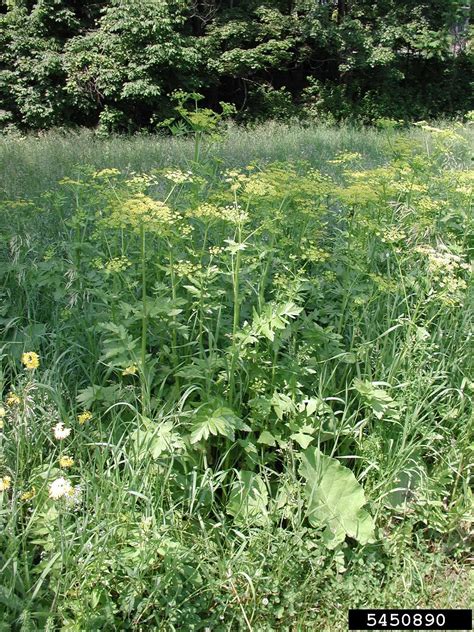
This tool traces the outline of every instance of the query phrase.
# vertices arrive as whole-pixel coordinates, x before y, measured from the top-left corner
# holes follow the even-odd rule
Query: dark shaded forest
[[[220,102],[233,103],[237,121],[303,118],[331,121],[352,120],[369,123],[381,118],[410,119],[457,116],[473,108],[472,99],[473,59],[469,36],[470,4],[465,0],[377,0],[111,0],[2,0],[0,19],[0,124],[3,128],[44,129],[56,126],[99,126],[107,131],[156,130],[173,114],[174,90],[202,93],[204,105],[220,112]]]

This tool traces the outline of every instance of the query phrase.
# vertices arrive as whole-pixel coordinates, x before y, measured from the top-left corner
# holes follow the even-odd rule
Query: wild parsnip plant
[[[3,242],[1,323],[3,328],[0,423],[0,630],[326,630],[344,629],[348,607],[437,607],[467,604],[465,573],[472,496],[469,488],[474,388],[472,357],[472,182],[467,129],[421,123],[416,130],[367,132],[378,148],[369,158],[363,146],[335,148],[325,159],[234,160],[189,143],[188,159],[135,171],[132,166],[75,164],[53,187],[10,192],[1,203]]]

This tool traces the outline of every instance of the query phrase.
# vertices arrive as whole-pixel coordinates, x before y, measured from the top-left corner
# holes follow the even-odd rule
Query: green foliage
[[[310,118],[333,120],[350,119],[372,122],[380,118],[411,119],[446,115],[455,116],[473,108],[468,78],[472,71],[472,51],[469,44],[469,6],[462,0],[416,3],[412,0],[373,2],[358,0],[350,2],[278,2],[258,1],[190,3],[179,0],[112,0],[77,2],[70,0],[43,0],[36,2],[10,2],[0,15],[0,125],[8,131],[78,125],[97,126],[99,134],[123,131],[150,130],[168,126],[173,113],[173,94],[200,92],[205,96],[205,105],[192,115],[187,109],[180,113],[187,125],[173,129],[187,130],[193,117],[192,127],[209,129],[215,122],[212,114],[222,102],[233,102],[239,120]]]

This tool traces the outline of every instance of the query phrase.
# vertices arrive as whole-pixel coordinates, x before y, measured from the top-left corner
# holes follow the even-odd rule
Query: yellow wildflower
[[[83,425],[91,419],[92,419],[92,413],[89,411],[83,411],[83,412],[79,414],[77,418],[79,423],[82,425]]]
[[[11,407],[15,406],[20,404],[20,398],[15,394],[11,392],[7,395],[6,400],[6,404]]]
[[[181,260],[174,263],[172,271],[170,267],[170,272],[173,271],[178,276],[182,277],[194,275],[201,269],[199,265],[189,261]]]
[[[130,267],[131,263],[127,257],[123,256],[111,259],[105,263],[105,270],[110,273],[114,273],[114,272],[118,273],[123,271],[129,267]]]
[[[20,496],[20,500],[24,501],[28,501],[32,499],[36,494],[36,488],[33,486],[30,491],[25,492]]]
[[[39,357],[37,353],[33,352],[27,352],[23,354],[21,360],[27,370],[33,370],[39,367]]]
[[[182,184],[188,182],[192,182],[193,180],[192,172],[188,171],[184,172],[178,169],[173,171],[167,171],[162,175],[166,178],[176,184]]]
[[[275,187],[271,183],[267,182],[261,178],[257,175],[255,176],[251,176],[248,181],[245,185],[244,190],[247,195],[257,197],[267,197],[276,195],[277,192]]]
[[[192,217],[202,219],[220,219],[222,214],[219,208],[215,205],[207,203],[203,203],[196,208],[188,210],[187,214]]]
[[[122,373],[122,376],[132,375],[136,375],[136,374],[138,371],[138,366],[135,364],[129,365],[131,366],[126,367]]]
[[[335,159],[329,160],[326,161],[331,164],[340,164],[344,165],[353,162],[359,161],[363,156],[358,152],[341,152],[336,155]]]
[[[59,464],[61,468],[67,468],[72,467],[74,463],[74,459],[72,457],[64,455],[65,456],[61,456],[59,460]]]
[[[114,168],[105,168],[92,174],[92,177],[96,179],[99,178],[103,178],[114,177],[120,175],[120,171],[118,169]]]
[[[0,478],[0,493],[9,489],[11,485],[11,477],[9,476],[5,476],[2,478]]]
[[[151,198],[141,193],[138,193],[111,208],[110,216],[105,220],[108,226],[124,228],[129,227],[136,231],[143,225],[147,230],[156,231],[161,231],[174,224],[179,218],[179,214],[173,212],[165,203]]]

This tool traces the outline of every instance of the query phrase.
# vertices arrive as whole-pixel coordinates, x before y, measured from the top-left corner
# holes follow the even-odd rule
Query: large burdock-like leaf
[[[339,463],[336,459],[326,456],[317,448],[309,448],[304,452],[299,470],[301,475],[306,479],[306,492],[308,508],[308,519],[313,527],[326,527],[324,534],[324,539],[328,548],[333,548],[343,541],[347,535],[364,544],[374,541],[374,523],[372,517],[363,507],[366,503],[364,491],[351,471]]]

